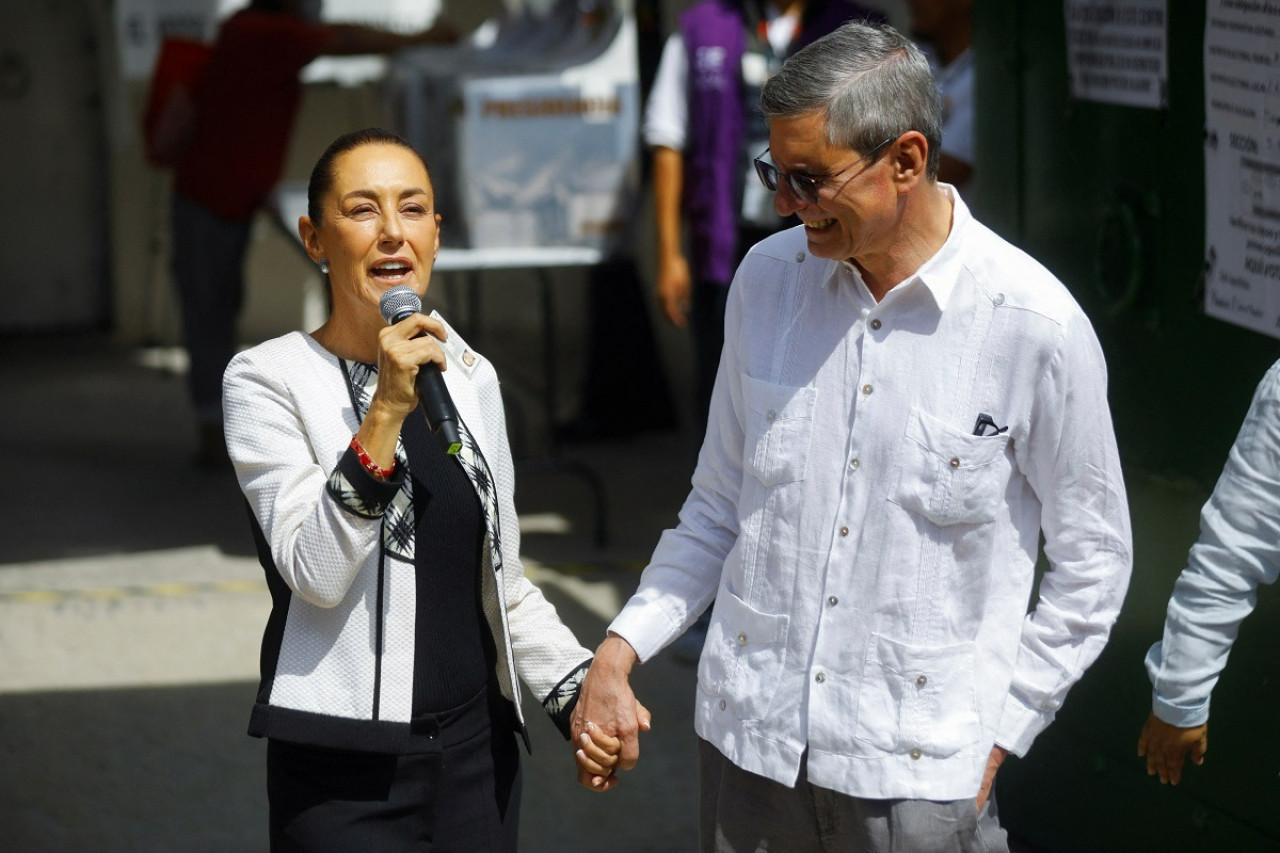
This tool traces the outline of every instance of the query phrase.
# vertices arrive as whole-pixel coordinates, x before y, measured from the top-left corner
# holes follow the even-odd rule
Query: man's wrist
[[[611,630],[596,650],[594,664],[621,675],[629,675],[632,669],[639,659],[634,649],[626,639]]]

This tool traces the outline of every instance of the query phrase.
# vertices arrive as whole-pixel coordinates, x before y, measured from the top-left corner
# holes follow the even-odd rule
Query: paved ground
[[[95,338],[0,339],[0,445],[6,449],[6,488],[0,494],[0,851],[264,851],[263,743],[244,736],[268,598],[250,546],[242,503],[230,475],[197,471],[188,464],[191,428],[179,377],[138,364],[137,355]],[[1267,725],[1280,709],[1280,600],[1264,595],[1215,694],[1215,734],[1209,765],[1195,769],[1176,792],[1149,781],[1132,751],[1148,701],[1141,654],[1158,635],[1165,599],[1194,535],[1202,491],[1181,484],[1130,477],[1138,567],[1114,640],[1028,758],[1008,764],[999,777],[1005,823],[1046,851],[1280,850],[1280,740]],[[673,432],[571,448],[566,456],[593,466],[604,476],[611,542],[597,550],[589,533],[596,501],[580,480],[556,472],[521,475],[517,498],[526,532],[523,547],[531,573],[589,646],[631,590],[660,530],[671,523],[687,486],[690,438]],[[602,798],[575,787],[568,750],[536,708],[528,708],[536,751],[526,764],[523,850],[634,853],[694,850],[697,778],[690,720],[694,670],[668,653],[637,671],[636,688],[656,716],[640,765],[617,790]],[[525,410],[537,411],[530,378],[497,363]]]

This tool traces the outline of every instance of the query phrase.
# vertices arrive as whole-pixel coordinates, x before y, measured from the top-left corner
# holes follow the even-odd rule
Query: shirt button
[[[857,471],[860,467],[860,460],[856,457],[851,459],[849,464],[851,469]]]
[[[957,457],[953,457],[949,460],[949,464],[952,469],[959,469],[961,462]]]
[[[873,386],[869,383],[862,385],[862,391],[864,395],[870,395],[873,390]]]
[[[913,761],[920,759],[922,754],[921,750],[917,748],[913,748],[909,753],[910,757]]]
[[[825,673],[820,672],[815,675],[815,681],[818,683],[824,683],[826,678]]]
[[[928,680],[927,676],[923,675],[919,675],[915,682],[918,687],[923,687],[927,684]]]
[[[1003,304],[1005,300],[1005,295],[1002,293],[997,293],[993,298],[994,305],[999,306]]]
[[[870,324],[871,330],[879,330],[882,325],[881,320],[877,319],[873,319]]]
[[[805,259],[805,253],[801,252],[797,252],[795,256],[795,262],[802,263]]]
[[[770,410],[766,412],[766,420],[771,422],[775,420],[777,416],[775,410]]]
[[[849,526],[841,526],[839,532],[842,537],[849,534]]]
[[[737,636],[738,645],[743,646],[747,644],[747,635],[744,633],[739,633]]]
[[[719,710],[725,710],[727,706],[726,700],[722,699],[719,702]]]
[[[838,597],[832,594],[827,600],[828,606],[834,606],[838,604]]]

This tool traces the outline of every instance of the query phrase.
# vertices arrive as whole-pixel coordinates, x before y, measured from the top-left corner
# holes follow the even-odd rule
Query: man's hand
[[[607,791],[618,783],[616,771],[631,769],[637,763],[639,755],[638,733],[650,729],[651,715],[636,699],[629,685],[629,673],[639,658],[628,642],[617,635],[610,635],[600,646],[584,681],[570,722],[579,783],[595,791]],[[611,751],[611,738],[616,738],[619,744],[616,764],[611,767],[600,759],[599,753],[584,748],[592,742],[605,751]]]
[[[1166,723],[1151,712],[1142,730],[1138,744],[1138,756],[1147,758],[1147,771],[1149,775],[1158,775],[1162,784],[1178,785],[1185,759],[1188,752],[1196,765],[1203,765],[1207,749],[1207,723],[1199,726],[1186,728]]]
[[[998,745],[993,747],[988,759],[983,775],[982,783],[976,799],[977,810],[982,811],[991,793],[997,771],[1002,763],[1008,755],[1008,751]]]

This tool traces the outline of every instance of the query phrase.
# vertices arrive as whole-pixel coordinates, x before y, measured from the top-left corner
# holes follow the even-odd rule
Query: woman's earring
[[[319,271],[324,275],[328,275],[330,271],[329,263],[328,263],[327,259],[322,257],[318,262]]]

